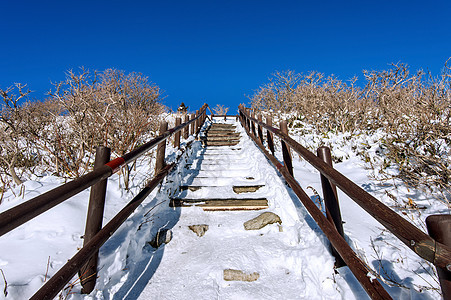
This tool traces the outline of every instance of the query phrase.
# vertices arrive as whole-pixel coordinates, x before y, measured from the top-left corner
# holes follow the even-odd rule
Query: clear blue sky
[[[181,101],[195,109],[205,102],[211,105],[223,104],[233,109],[240,103],[248,103],[245,94],[251,94],[276,70],[294,70],[301,73],[313,70],[335,75],[344,80],[361,75],[363,69],[386,69],[391,62],[405,62],[415,70],[421,68],[439,74],[444,63],[451,55],[451,0],[429,1],[311,1],[233,1],[170,1],[94,1],[44,1],[0,0],[0,87],[5,88],[16,82],[27,83],[35,98],[43,98],[53,82],[64,80],[65,71],[83,66],[92,70],[116,69],[140,72],[147,76],[165,91],[165,104],[175,109]]]

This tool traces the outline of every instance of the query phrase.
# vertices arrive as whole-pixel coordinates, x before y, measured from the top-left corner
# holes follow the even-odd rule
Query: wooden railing
[[[180,147],[180,134],[183,129],[184,138],[188,138],[188,130],[192,134],[197,134],[206,118],[206,110],[209,105],[205,104],[194,115],[186,116],[185,122],[181,125],[181,119],[177,118],[175,127],[167,131],[167,122],[161,122],[166,125],[160,126],[160,135],[123,156],[103,164],[98,162],[100,158],[96,157],[96,166],[93,171],[8,210],[0,214],[0,236],[14,229],[86,189],[92,186],[86,229],[86,232],[91,231],[91,233],[85,236],[84,246],[53,276],[35,293],[31,299],[53,299],[78,272],[91,280],[82,280],[83,292],[88,293],[94,288],[97,269],[97,264],[86,268],[88,261],[97,254],[98,250],[133,212],[151,192],[166,176],[174,167],[176,163],[166,165],[164,161],[164,149],[168,138],[175,133],[175,146]],[[132,162],[152,149],[158,145],[155,175],[146,185],[142,191],[135,197],[116,215],[102,228],[98,228],[99,211],[103,216],[103,204],[99,207],[98,202],[104,202],[105,193],[95,191],[99,184],[106,184],[106,180],[122,167]],[[180,151],[183,153],[189,143]]]
[[[387,292],[381,286],[377,280],[372,280],[367,276],[369,269],[357,256],[343,238],[343,231],[341,227],[341,218],[334,209],[326,204],[327,219],[310,199],[293,176],[292,165],[290,151],[294,151],[302,157],[318,170],[323,178],[322,186],[326,193],[324,198],[328,198],[332,205],[338,205],[336,198],[335,186],[339,188],[368,213],[372,216],[419,256],[433,264],[448,276],[447,286],[441,285],[444,297],[451,297],[451,287],[449,279],[451,268],[451,247],[439,242],[420,230],[332,167],[331,162],[325,161],[311,152],[289,137],[285,121],[280,123],[280,130],[272,126],[272,120],[268,117],[266,123],[262,121],[262,116],[255,117],[254,113],[240,104],[239,109],[241,122],[246,131],[270,161],[274,164],[317,223],[333,246],[371,298],[376,299],[391,299]],[[281,139],[284,164],[282,165],[274,156],[274,145],[273,134]],[[272,154],[267,151],[264,144],[263,128],[267,130],[266,139],[268,147]],[[328,155],[322,154],[323,158]]]

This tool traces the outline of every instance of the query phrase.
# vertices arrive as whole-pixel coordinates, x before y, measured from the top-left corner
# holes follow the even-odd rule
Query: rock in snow
[[[269,224],[277,223],[281,224],[282,222],[280,218],[277,214],[270,212],[265,212],[255,218],[245,222],[243,225],[246,230],[258,230],[264,227]]]
[[[244,272],[240,270],[229,269],[225,269],[223,272],[224,276],[224,280],[229,281],[245,281],[249,282],[256,281],[259,277],[259,273],[255,272],[249,274]]]
[[[154,238],[149,242],[148,242],[153,248],[157,248],[161,246],[164,242],[166,244],[170,242],[172,238],[172,232],[171,230],[163,229],[164,230],[159,230]]]
[[[209,228],[210,227],[206,224],[201,224],[199,225],[192,225],[188,226],[190,230],[191,230],[196,233],[198,237],[202,237]]]

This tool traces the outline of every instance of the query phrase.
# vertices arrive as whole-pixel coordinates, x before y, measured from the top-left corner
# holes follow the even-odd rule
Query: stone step
[[[242,210],[259,210],[268,208],[268,202],[266,198],[258,198],[236,199],[232,198],[226,199],[188,199],[172,198],[170,202],[170,207],[188,207],[192,206],[201,207],[206,211],[219,211]]]

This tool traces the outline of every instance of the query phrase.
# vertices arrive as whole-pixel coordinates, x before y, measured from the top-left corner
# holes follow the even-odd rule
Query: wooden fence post
[[[166,140],[165,140],[158,144],[157,149],[156,161],[155,170],[155,174],[158,174],[160,170],[164,168],[165,164],[165,158]],[[167,131],[168,127],[168,123],[166,121],[162,121],[160,124],[159,133],[160,135]]]
[[[282,139],[281,141],[284,164],[291,176],[293,176],[293,169],[292,162],[291,153],[290,149]],[[288,135],[287,121],[286,120],[282,120],[281,122],[280,120],[280,130],[284,133]]]
[[[195,122],[194,122],[190,124],[190,134],[193,135],[194,133]],[[195,118],[195,115],[193,114],[191,114],[190,117],[191,120]]]
[[[246,117],[246,124],[249,131],[251,131],[251,127],[249,118]],[[245,110],[247,115],[250,116],[251,116],[250,112],[250,108],[246,108]]]
[[[431,215],[426,218],[426,222],[427,228],[429,235],[433,238],[438,242],[451,247],[451,215]],[[438,275],[441,288],[442,292],[443,299],[451,299],[451,264],[449,264],[446,269],[444,268],[436,268]]]
[[[256,135],[256,130],[254,121],[251,121],[251,126],[252,132],[254,137],[258,137]],[[253,111],[251,114],[252,119],[253,118],[255,118],[255,115]]]
[[[342,220],[339,205],[337,193],[336,186],[329,181],[324,175],[320,174],[321,181],[323,193],[323,197],[325,204],[326,214],[327,218],[330,222],[334,224],[337,230],[342,237],[344,237],[344,233],[342,224]],[[317,148],[317,156],[330,166],[332,166],[332,160],[330,148],[324,146]],[[346,265],[346,264],[336,250],[331,246],[332,253],[335,258],[335,267],[338,268]]]
[[[197,120],[196,118],[195,125],[195,133],[198,131],[199,127],[199,122],[200,124],[199,120],[201,118],[198,118]],[[200,116],[199,115],[199,110],[196,110],[195,118],[196,117]]]
[[[263,145],[264,145],[264,141],[263,136],[262,128],[259,124],[257,128],[259,138],[262,144]],[[258,121],[262,122],[262,116],[260,113],[257,118]]]
[[[183,137],[185,140],[188,139],[189,135],[189,126],[186,126],[183,130]],[[185,114],[184,119],[184,123],[187,123],[190,119],[188,114]]]
[[[273,133],[268,130],[266,131],[267,139],[267,143],[270,150],[273,156],[274,156],[275,151],[274,146]],[[266,124],[270,126],[272,126],[272,116],[270,115],[266,117]]]
[[[174,138],[174,147],[176,148],[180,148],[180,142],[181,132],[179,131],[175,133]],[[176,125],[176,127],[180,125],[181,125],[181,119],[180,117],[176,117],[175,127]]]
[[[91,239],[91,238],[101,230],[105,203],[105,198],[108,179],[104,179],[91,187],[85,231],[83,245],[86,245]],[[97,276],[98,254],[98,250],[79,271],[80,280],[82,287],[82,293],[87,294],[91,293],[95,286]],[[94,170],[104,166],[104,165],[110,161],[110,155],[111,151],[109,147],[100,146],[96,148],[96,153],[94,165]]]

